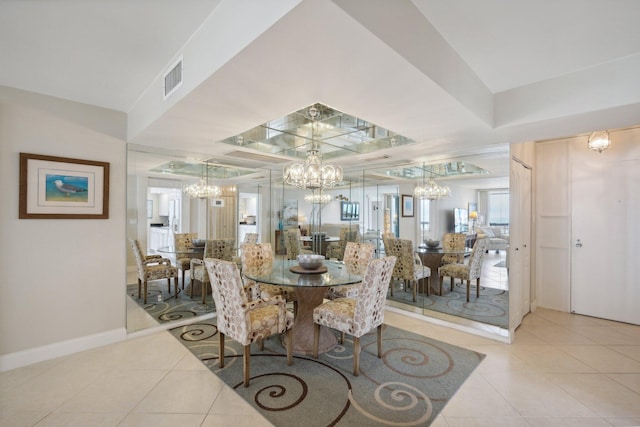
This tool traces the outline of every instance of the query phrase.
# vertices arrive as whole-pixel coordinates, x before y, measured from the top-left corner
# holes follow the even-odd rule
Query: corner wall
[[[126,270],[125,206],[126,178],[126,114],[0,86],[0,181],[3,185],[4,203],[0,204],[0,222],[2,230],[0,268],[3,273],[0,289],[0,370],[6,370],[126,338],[125,300]],[[18,219],[19,152],[103,161],[110,162],[110,183],[109,218],[104,220],[82,220]]]

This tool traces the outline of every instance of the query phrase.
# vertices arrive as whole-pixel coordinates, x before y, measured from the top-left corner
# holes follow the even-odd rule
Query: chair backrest
[[[256,244],[258,240],[259,236],[258,233],[246,233],[243,240],[243,243]]]
[[[347,242],[345,248],[343,260],[347,269],[350,274],[363,275],[369,263],[372,261],[375,250],[375,246],[370,243]]]
[[[443,252],[451,251],[462,252],[459,254],[444,254],[442,258],[442,264],[460,263],[460,264],[464,263],[464,251],[466,239],[466,235],[462,233],[444,233],[442,240]]]
[[[241,257],[242,273],[243,275],[247,274],[251,276],[256,276],[268,274],[272,271],[274,258],[271,243],[261,243],[259,244],[245,244],[241,245]]]
[[[203,258],[213,258],[228,261],[232,261],[234,252],[235,239],[231,238],[223,239],[206,240],[205,244],[205,248]]]
[[[138,240],[130,239],[129,241],[135,258],[136,260],[137,269],[139,274],[144,268],[144,263],[143,265],[144,257],[144,253],[143,253]]]
[[[395,256],[397,258],[395,264],[393,272],[393,277],[404,280],[414,280],[415,276],[415,270],[416,262],[413,250],[413,244],[411,240],[405,239],[388,239],[390,251],[387,251],[387,255]],[[387,250],[386,245],[384,250]]]
[[[396,259],[394,256],[388,256],[380,259],[372,260],[368,265],[358,291],[354,313],[354,317],[355,321],[353,327],[355,336],[360,336],[383,323],[386,297]]]
[[[481,269],[484,256],[488,248],[489,242],[489,238],[480,238],[482,239],[477,239],[473,247],[472,253],[471,253],[468,266],[469,268],[469,280],[474,280],[480,277],[481,273]]]
[[[179,250],[181,250],[190,247],[192,240],[197,239],[197,233],[178,233],[174,235],[174,247]]]
[[[239,271],[235,263],[218,259],[206,258],[204,260],[205,267],[209,276],[211,285],[213,298],[215,303],[217,318],[216,324],[219,331],[246,346],[250,341],[250,326],[248,316],[246,314],[246,308],[248,301],[242,282]]]
[[[287,258],[291,260],[296,259],[300,252],[301,240],[301,233],[298,228],[294,228],[285,230],[285,245],[287,256]]]

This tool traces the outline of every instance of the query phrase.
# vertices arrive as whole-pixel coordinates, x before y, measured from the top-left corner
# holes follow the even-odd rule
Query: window
[[[426,199],[419,199],[420,230],[421,234],[423,240],[427,238],[429,234],[430,228],[430,200]]]
[[[501,226],[501,225],[505,226],[509,224],[509,194],[508,190],[503,192],[489,192],[489,210],[488,217],[489,225]]]

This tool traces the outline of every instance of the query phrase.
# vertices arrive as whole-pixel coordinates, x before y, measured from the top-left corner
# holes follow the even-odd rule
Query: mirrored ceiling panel
[[[324,159],[334,159],[350,155],[368,153],[391,147],[415,143],[414,141],[357,117],[344,113],[320,103],[317,103],[261,125],[235,136],[226,139],[220,142],[236,146],[240,146],[269,154],[275,154],[298,158],[304,158],[315,143]]]
[[[470,177],[469,176],[490,174],[490,171],[481,168],[473,164],[461,161],[450,162],[430,165],[422,165],[406,166],[395,168],[375,169],[370,172],[389,177],[405,179],[426,178],[432,177],[437,178]]]

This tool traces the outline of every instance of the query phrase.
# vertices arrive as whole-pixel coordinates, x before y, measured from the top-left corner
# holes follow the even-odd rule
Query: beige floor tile
[[[463,385],[443,409],[442,414],[447,420],[450,416],[479,418],[486,417],[513,417],[519,415],[508,402],[480,375],[473,374]]]
[[[207,415],[201,427],[227,427],[231,426],[236,427],[268,427],[274,425],[260,415],[252,414],[217,414],[213,415]],[[304,425],[302,422],[298,425]]]
[[[458,417],[445,417],[449,427],[530,427],[528,423],[524,419],[517,417],[484,417],[480,418]]]
[[[621,372],[630,373],[640,373],[640,362],[619,353],[606,347],[598,346],[575,346],[559,346],[559,348],[589,366],[600,372],[611,373],[617,373]]]
[[[179,414],[157,413],[131,413],[117,427],[147,427],[151,426],[156,427],[200,427],[203,423],[205,417],[204,414]],[[234,424],[226,424],[230,426]]]
[[[610,423],[612,426],[619,427],[636,427],[640,426],[640,417],[636,418],[606,418],[606,421]]]
[[[203,414],[208,413],[216,397],[222,389],[222,383],[212,372],[190,371],[172,371],[146,396],[133,411],[137,413],[180,413]]]
[[[513,348],[512,355],[520,359],[539,372],[597,372],[593,368],[573,357],[555,346],[549,345],[521,345]]]
[[[640,395],[640,374],[634,374],[630,373],[628,374],[608,374],[608,377],[614,380]]]
[[[637,361],[640,361],[640,346],[610,346],[608,347],[616,351]]]
[[[532,427],[611,427],[607,421],[601,418],[561,418],[529,417],[524,419]]]
[[[36,425],[36,423],[46,417],[50,413],[46,411],[16,411],[5,407],[0,413],[0,426],[15,427],[28,427]]]
[[[442,415],[443,414],[439,414],[433,421],[430,426],[431,427],[450,427],[446,420]]]
[[[84,427],[88,426],[95,427],[113,427],[118,426],[120,421],[126,416],[126,413],[53,413],[49,415],[37,424],[37,427]]]
[[[598,344],[594,340],[557,325],[528,325],[526,330],[548,344]]]
[[[256,409],[243,399],[238,397],[237,393],[233,389],[226,385],[224,385],[221,391],[217,396],[208,414],[251,414],[261,416],[259,412]]]
[[[606,345],[640,345],[640,327],[636,327],[638,328],[635,335],[629,334],[627,328],[620,328],[613,326],[605,326],[595,325],[597,326],[579,327],[574,330],[580,334],[599,344]]]
[[[507,371],[532,371],[532,367],[514,354],[508,344],[495,344],[491,345],[482,345],[464,346],[468,349],[476,351],[486,355],[486,357],[478,367],[476,371],[480,373],[497,373]]]
[[[640,417],[640,394],[635,392],[604,374],[549,374],[545,376],[580,402],[602,417]]]
[[[57,408],[54,412],[95,413],[121,412],[128,413],[133,410],[152,389],[167,375],[168,371],[154,370],[143,370],[135,371],[127,370],[114,372],[93,382],[80,393],[66,401],[61,407]]]
[[[522,373],[504,372],[506,373],[483,375],[487,380],[508,403],[523,417],[596,417],[595,413],[587,406],[558,386],[538,373]]]

